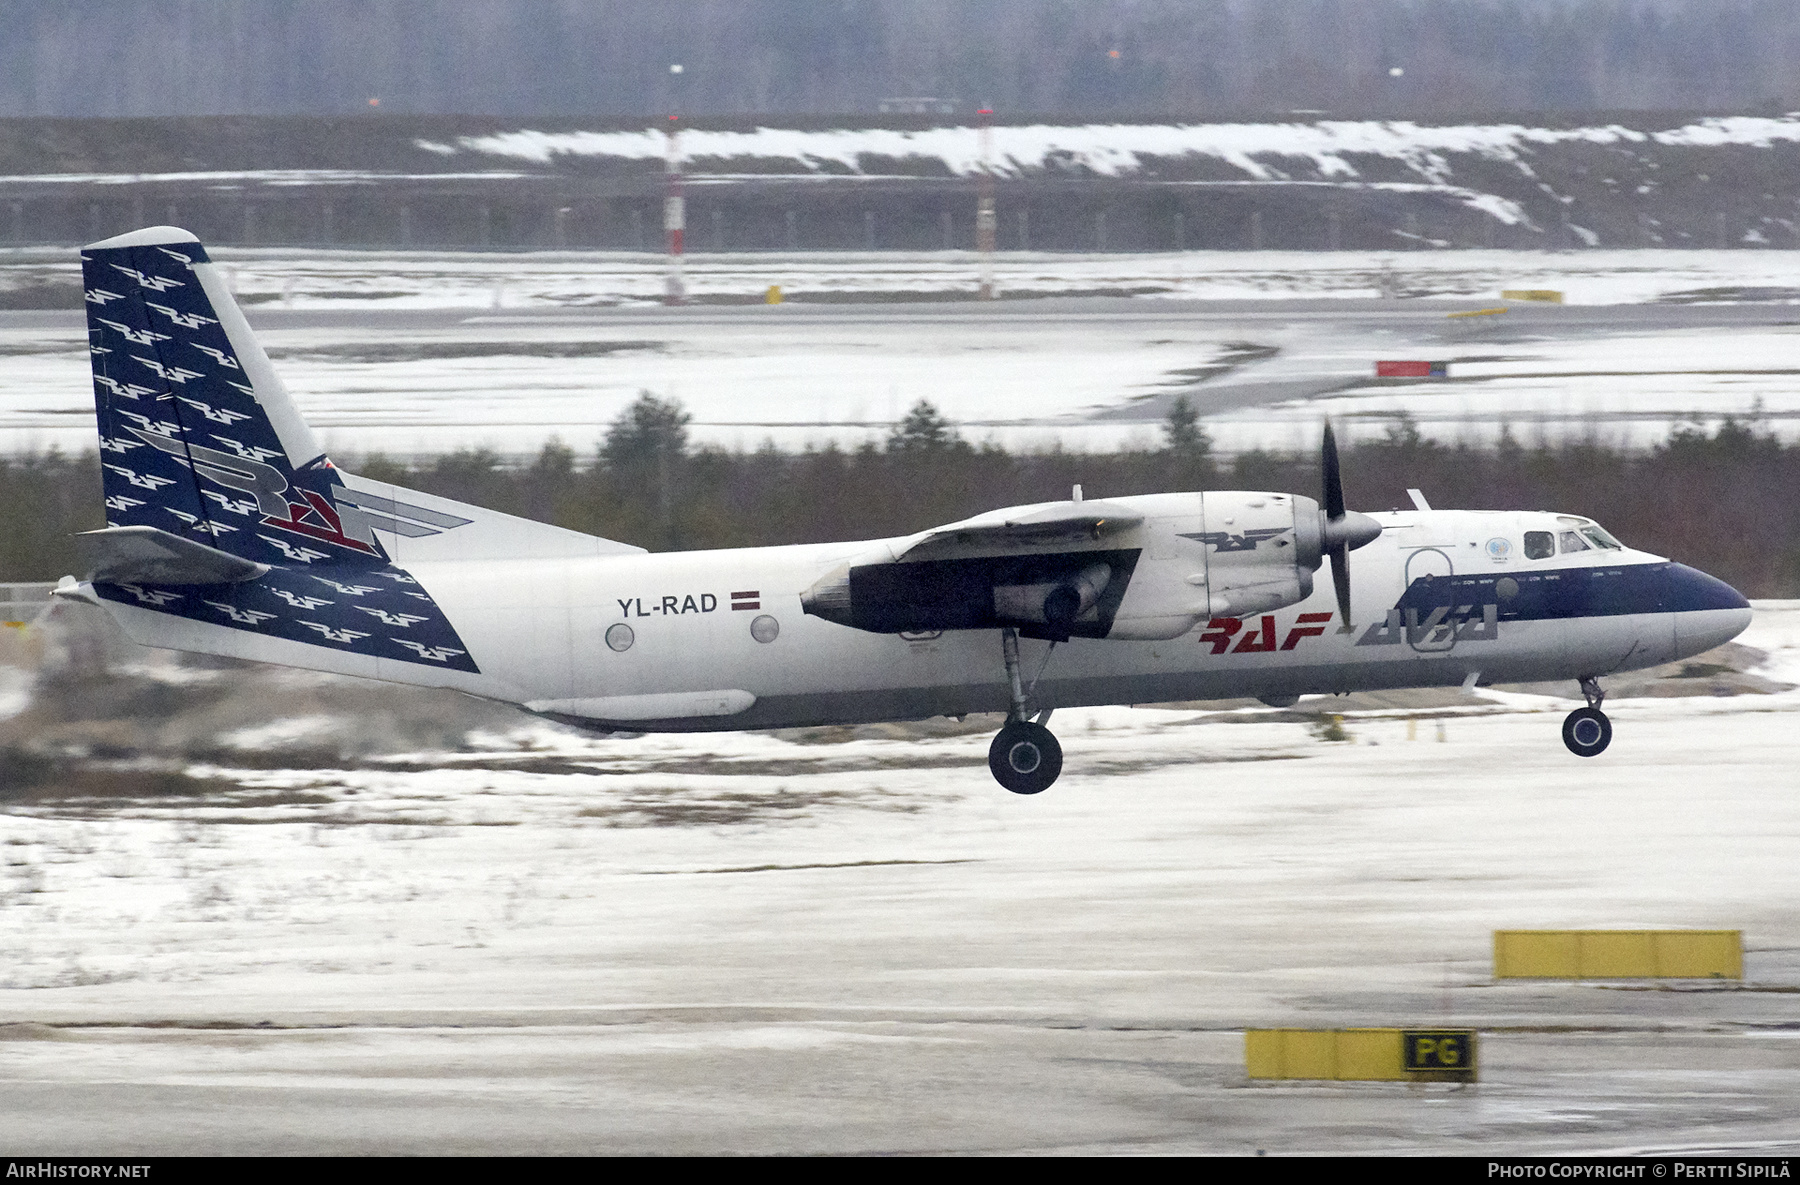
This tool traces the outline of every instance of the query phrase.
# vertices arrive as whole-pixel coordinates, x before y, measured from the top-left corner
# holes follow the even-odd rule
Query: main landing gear
[[[1605,696],[1595,676],[1580,678],[1580,686],[1588,706],[1571,712],[1564,722],[1562,732],[1564,743],[1571,752],[1582,757],[1595,757],[1606,749],[1612,738],[1612,726],[1608,717],[1600,708]]]
[[[1003,654],[1010,688],[1011,704],[1008,723],[997,734],[990,747],[989,762],[991,773],[1003,787],[1017,794],[1037,794],[1056,782],[1063,764],[1060,744],[1044,724],[1050,717],[1050,709],[1042,711],[1035,721],[1028,718],[1026,692],[1021,678],[1017,630],[1009,627],[1002,630]]]

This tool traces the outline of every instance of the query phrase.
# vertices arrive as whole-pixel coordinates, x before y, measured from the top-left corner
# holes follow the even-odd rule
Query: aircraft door
[[[1453,574],[1453,563],[1447,551],[1436,548],[1420,548],[1408,557],[1405,572],[1410,599],[1420,607],[1406,609],[1404,622],[1408,644],[1418,653],[1442,653],[1450,651],[1455,645],[1457,630],[1452,615],[1456,607],[1450,603],[1454,598],[1449,579]],[[1430,595],[1434,586],[1442,589],[1441,598]]]

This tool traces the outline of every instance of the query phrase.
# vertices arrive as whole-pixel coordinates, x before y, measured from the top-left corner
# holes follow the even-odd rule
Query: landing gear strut
[[[1008,723],[1001,729],[990,746],[989,763],[992,774],[1003,787],[1017,794],[1037,794],[1055,782],[1061,771],[1062,753],[1056,738],[1042,723],[1028,719],[1026,690],[1021,677],[1017,630],[1009,627],[1002,630],[1003,655],[1009,683],[1011,703]],[[1048,720],[1047,711],[1039,715],[1041,720]]]
[[[1606,749],[1612,738],[1612,724],[1600,707],[1604,700],[1604,693],[1594,675],[1580,678],[1580,686],[1588,706],[1571,712],[1564,722],[1562,732],[1564,743],[1571,752],[1582,757],[1595,757]]]

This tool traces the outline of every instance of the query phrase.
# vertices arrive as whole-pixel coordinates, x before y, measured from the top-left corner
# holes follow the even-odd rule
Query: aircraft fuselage
[[[876,635],[803,613],[799,594],[826,571],[871,548],[854,543],[476,564],[428,563],[409,569],[468,638],[484,640],[473,656],[482,672],[444,681],[552,716],[601,728],[691,731],[850,723],[1007,710],[998,630],[951,630]],[[1490,540],[1517,537],[1532,516],[1501,512],[1434,511],[1376,514],[1384,535],[1358,553],[1351,631],[1344,633],[1328,585],[1301,602],[1266,613],[1211,617],[1180,637],[1143,641],[1073,637],[1060,645],[1024,638],[1021,657],[1038,708],[1295,695],[1392,688],[1573,679],[1650,667],[1707,650],[1744,629],[1750,611],[1727,585],[1658,557],[1623,548],[1526,561],[1515,541],[1502,559],[1489,554]]]

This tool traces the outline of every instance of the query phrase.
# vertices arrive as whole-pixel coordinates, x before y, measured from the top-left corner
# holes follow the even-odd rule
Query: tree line
[[[1054,449],[1020,452],[969,441],[928,402],[921,402],[881,441],[792,452],[694,447],[683,408],[645,393],[586,454],[554,441],[523,465],[484,449],[462,450],[411,464],[379,455],[339,459],[350,472],[658,551],[894,537],[1007,505],[1064,499],[1078,482],[1088,498],[1214,488],[1277,490],[1319,496],[1318,455],[1259,450],[1219,457],[1189,404],[1178,400],[1157,446],[1091,454]],[[1786,445],[1753,418],[1679,426],[1656,448],[1634,452],[1597,441],[1524,442],[1508,431],[1494,448],[1434,442],[1401,417],[1380,436],[1342,449],[1347,504],[1367,511],[1409,506],[1406,489],[1420,487],[1438,508],[1553,510],[1591,516],[1629,545],[1702,568],[1756,597],[1800,597],[1800,444]],[[49,580],[80,571],[70,535],[103,526],[98,458],[49,452],[0,458],[0,504],[14,508],[0,537],[0,582]]]

